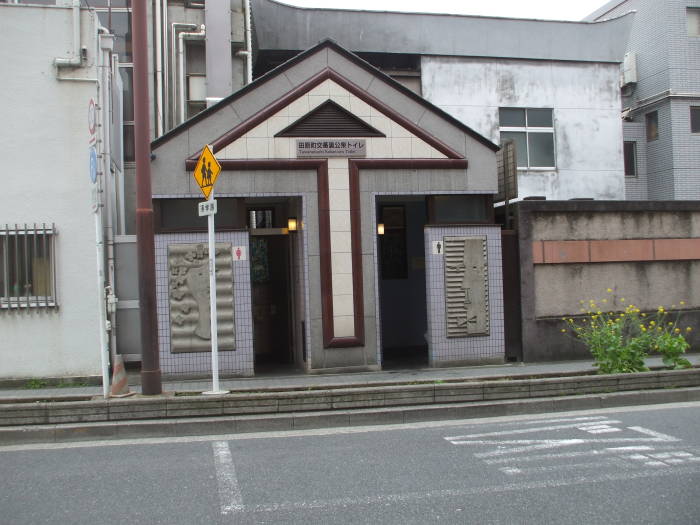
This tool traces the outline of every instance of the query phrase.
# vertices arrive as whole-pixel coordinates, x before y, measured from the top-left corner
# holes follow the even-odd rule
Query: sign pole
[[[208,215],[208,259],[210,302],[210,328],[212,371],[212,390],[202,393],[212,395],[229,393],[220,389],[219,378],[217,305],[216,282],[216,271],[215,260],[216,256],[215,239],[215,225],[214,216],[217,210],[217,204],[214,198],[214,184],[221,168],[212,151],[210,146],[206,145],[203,149],[196,166],[193,175],[206,200],[198,204],[199,216]]]
[[[216,274],[215,259],[216,255],[215,246],[215,230],[214,213],[208,214],[208,248],[210,299],[210,316],[211,338],[212,378],[212,390],[204,393],[207,394],[224,394],[228,392],[220,389],[219,380],[218,341],[218,332],[216,296]],[[214,191],[212,187],[208,200],[211,203],[214,199]]]

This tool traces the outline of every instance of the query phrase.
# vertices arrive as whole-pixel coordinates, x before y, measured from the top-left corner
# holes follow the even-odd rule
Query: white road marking
[[[633,446],[629,447],[623,447],[607,448],[603,450],[594,450],[571,452],[548,454],[541,454],[519,457],[518,462],[532,462],[553,459],[560,459],[580,457],[591,456],[618,454],[635,450],[650,451],[654,450],[654,447],[646,446]],[[496,458],[494,459],[485,459],[483,463],[490,464],[500,464],[512,462],[513,458]]]
[[[617,463],[614,458],[608,459],[610,460],[597,462],[577,463],[557,465],[552,465],[537,467],[524,468],[516,467],[502,467],[497,470],[509,475],[522,474],[528,474],[546,472],[551,472],[573,470],[578,470],[590,468],[598,469],[604,467],[608,467],[613,466]]]
[[[212,443],[214,455],[214,461],[218,486],[221,514],[226,515],[232,512],[243,510],[242,497],[237,478],[229,446],[226,441],[216,441]]]
[[[564,429],[578,428],[582,427],[580,423],[571,423],[573,424],[557,425],[529,428],[523,428],[507,430],[492,432],[459,436],[445,437],[445,439],[456,444],[461,444],[460,442],[464,440],[470,440],[474,438],[503,436],[548,431]],[[621,423],[621,421],[613,420],[606,420],[605,424],[612,424]]]
[[[700,467],[680,467],[676,469],[657,469],[651,470],[629,471],[599,475],[592,477],[580,477],[555,480],[545,480],[529,482],[511,483],[493,486],[484,486],[465,489],[451,489],[428,492],[416,492],[396,494],[387,494],[354,498],[350,497],[322,500],[287,502],[246,506],[245,511],[252,513],[263,513],[336,508],[399,504],[414,504],[422,500],[456,497],[474,496],[569,486],[615,481],[621,481],[684,474],[700,474]]]
[[[660,441],[677,442],[682,440],[675,437],[638,426],[632,427],[627,427],[628,429],[633,430],[640,433],[648,435],[653,437],[655,441]]]

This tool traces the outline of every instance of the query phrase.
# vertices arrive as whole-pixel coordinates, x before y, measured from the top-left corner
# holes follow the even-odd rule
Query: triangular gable
[[[263,118],[258,117],[249,122],[242,124],[211,144],[220,160],[244,160],[289,159],[298,158],[297,142],[316,137],[317,140],[336,137],[321,131],[307,135],[282,136],[281,132],[315,113],[318,108],[332,104],[338,106],[360,126],[375,130],[377,134],[361,136],[366,143],[366,157],[378,159],[458,159],[462,156],[419,128],[406,124],[402,117],[389,108],[373,106],[361,98],[364,93],[347,90],[339,78],[328,78],[281,107],[275,107],[275,113],[262,112]],[[194,162],[194,156],[188,162]],[[322,140],[316,144],[326,143]]]
[[[284,129],[273,136],[277,137],[382,137],[386,135],[360,119],[331,99],[326,101]]]

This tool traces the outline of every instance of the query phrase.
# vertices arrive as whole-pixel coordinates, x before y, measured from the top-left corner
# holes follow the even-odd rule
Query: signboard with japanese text
[[[297,158],[314,158],[337,157],[366,157],[366,139],[349,138],[347,139],[296,139],[296,154]]]

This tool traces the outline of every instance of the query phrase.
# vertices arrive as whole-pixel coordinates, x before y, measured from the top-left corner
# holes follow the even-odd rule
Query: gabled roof
[[[300,53],[291,59],[210,107],[158,138],[151,143],[152,150],[156,149],[173,138],[188,130],[200,122],[225,109],[235,102],[289,71],[292,67],[297,65],[326,49],[334,51],[352,63],[368,72],[372,75],[421,106],[428,112],[445,121],[493,151],[497,151],[500,147],[444,111],[424,99],[376,68],[330,39],[326,39],[315,46]],[[342,76],[342,71],[336,71],[337,74]]]

